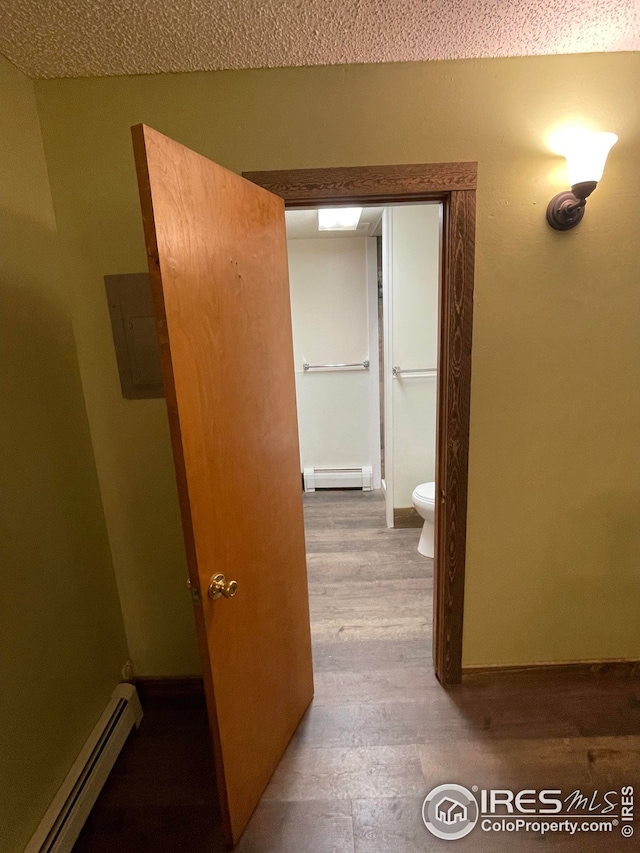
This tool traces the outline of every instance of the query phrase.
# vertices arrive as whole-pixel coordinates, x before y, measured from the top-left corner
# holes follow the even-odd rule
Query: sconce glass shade
[[[584,215],[586,200],[595,189],[602,176],[608,154],[618,138],[616,134],[608,132],[589,132],[583,131],[557,134],[552,138],[550,147],[558,154],[565,156],[567,162],[568,180],[572,190],[559,193],[549,202],[546,214],[548,224],[556,230],[565,231],[572,229],[581,221]]]
[[[586,133],[566,138],[559,147],[558,152],[565,156],[567,161],[568,181],[571,186],[587,182],[599,182],[602,177],[608,154],[611,149],[618,139],[616,134],[608,132]]]

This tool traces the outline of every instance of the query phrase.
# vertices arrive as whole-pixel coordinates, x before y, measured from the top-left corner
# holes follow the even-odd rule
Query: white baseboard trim
[[[116,687],[104,711],[75,761],[26,848],[24,853],[70,853],[75,842],[133,726],[139,727],[143,714],[142,709],[134,684],[122,683]]]

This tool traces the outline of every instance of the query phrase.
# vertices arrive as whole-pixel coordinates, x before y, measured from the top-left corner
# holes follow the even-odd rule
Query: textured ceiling
[[[0,51],[31,77],[92,76],[268,67],[368,63],[604,51],[640,49],[640,0],[3,0]]]

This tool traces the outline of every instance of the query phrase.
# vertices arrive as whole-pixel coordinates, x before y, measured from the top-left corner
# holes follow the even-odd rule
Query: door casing
[[[244,172],[243,176],[284,199],[286,209],[335,205],[371,205],[384,206],[396,203],[436,201],[442,203],[443,220],[439,310],[439,337],[436,448],[436,486],[433,624],[433,660],[436,675],[444,687],[461,682],[466,538],[474,271],[477,162],[350,167]]]

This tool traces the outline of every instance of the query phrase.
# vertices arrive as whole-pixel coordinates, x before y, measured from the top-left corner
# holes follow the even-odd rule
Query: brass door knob
[[[227,582],[224,574],[218,574],[212,576],[208,589],[208,594],[211,599],[215,600],[223,596],[226,598],[232,598],[236,595],[238,587],[237,581],[233,580]]]

